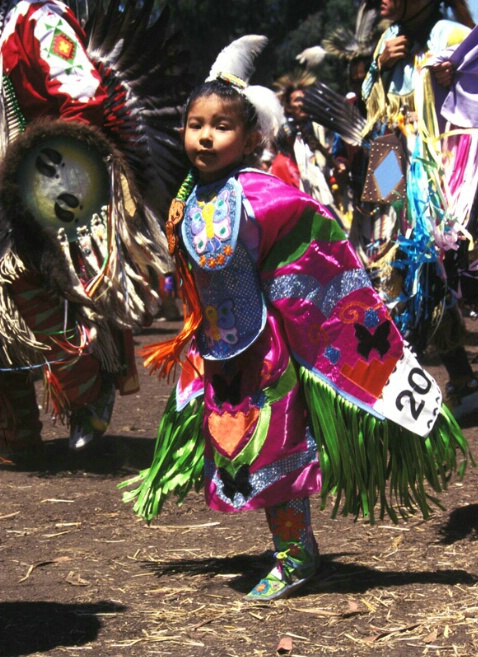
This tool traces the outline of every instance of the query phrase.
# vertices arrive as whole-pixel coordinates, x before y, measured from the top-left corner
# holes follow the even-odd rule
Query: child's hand
[[[385,42],[385,47],[378,59],[380,68],[383,69],[390,69],[401,59],[408,55],[410,51],[410,44],[406,36],[400,35]]]
[[[452,63],[449,61],[445,61],[430,67],[430,71],[431,70],[437,82],[441,85],[447,87],[452,83],[454,74],[454,69]]]

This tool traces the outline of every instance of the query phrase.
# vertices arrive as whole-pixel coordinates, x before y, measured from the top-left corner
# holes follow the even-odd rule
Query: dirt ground
[[[475,657],[478,653],[478,468],[469,470],[463,482],[454,479],[441,499],[447,510],[437,510],[427,522],[417,516],[395,527],[385,520],[372,528],[364,519],[330,518],[330,509],[320,512],[318,498],[312,500],[313,520],[322,555],[320,573],[291,599],[265,604],[244,603],[242,597],[270,567],[270,540],[262,512],[252,512],[230,516],[207,510],[201,495],[191,495],[179,509],[171,500],[160,517],[149,527],[124,504],[116,485],[150,464],[157,427],[170,386],[150,377],[140,364],[142,393],[118,399],[109,432],[92,452],[74,456],[68,453],[66,427],[52,425],[45,415],[44,436],[48,457],[46,467],[27,471],[6,465],[0,467],[0,657],[47,655],[51,657],[145,657],[152,655],[179,657],[268,657],[276,655],[399,656]],[[138,344],[155,341],[178,329],[177,323],[157,323],[137,339]],[[478,456],[478,413],[464,424],[465,433]],[[469,352],[472,358],[478,355],[478,323],[470,322]],[[443,386],[445,374],[432,358],[426,365]]]

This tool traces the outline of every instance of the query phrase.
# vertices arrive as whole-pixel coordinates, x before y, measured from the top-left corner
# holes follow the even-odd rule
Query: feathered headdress
[[[301,64],[305,66],[309,69],[314,69],[318,67],[322,62],[327,54],[327,51],[323,47],[319,45],[320,46],[314,46],[307,48],[300,53],[296,56],[296,60]]]
[[[309,47],[296,56],[297,61],[308,69],[314,69],[318,67],[326,55],[331,55],[349,61],[359,58],[371,57],[378,38],[377,21],[379,14],[380,2],[376,0],[361,0],[357,12],[355,27],[354,31],[348,28],[340,27],[333,31],[324,38],[321,45]]]
[[[377,20],[379,15],[380,3],[376,0],[362,0],[358,8],[354,32],[346,28],[338,28],[324,38],[322,44],[326,52],[343,59],[350,60],[362,57],[364,58],[371,56],[377,41],[378,34],[376,34]]]
[[[87,348],[97,356],[105,370],[115,371],[121,367],[109,327],[121,330],[143,326],[145,318],[158,311],[157,278],[172,270],[173,265],[159,222],[166,219],[169,205],[187,171],[186,158],[182,155],[180,132],[181,108],[192,86],[188,53],[179,38],[166,8],[158,14],[155,0],[65,0],[75,11],[86,32],[87,54],[99,74],[106,96],[104,119],[100,130],[78,121],[48,120],[31,121],[25,131],[26,123],[17,108],[13,88],[4,89],[6,132],[10,143],[0,173],[0,360],[6,366],[44,364],[49,347],[40,342],[25,323],[9,292],[11,284],[27,268],[40,274],[46,289],[74,309],[77,331],[83,337],[79,346],[71,345],[68,338],[59,334],[53,338],[65,345],[66,358],[76,359]],[[39,220],[38,207],[24,207],[30,180],[41,190],[48,190],[41,178],[35,184],[36,164],[30,158],[36,147],[44,154],[42,142],[59,138],[63,151],[55,150],[55,180],[60,187],[50,186],[52,204],[41,202],[43,220],[50,206],[54,211],[44,224]],[[64,143],[78,144],[88,150],[97,164],[90,168],[91,160],[80,155],[85,177],[63,159]],[[90,187],[101,190],[93,212],[78,199],[91,198]],[[61,204],[66,197],[83,216],[77,224],[78,215],[66,214]],[[0,31],[9,6],[14,6],[15,0],[0,0]],[[30,168],[21,169],[21,162],[34,163]],[[91,180],[91,186],[80,184],[82,180]],[[58,219],[58,225],[47,222]]]
[[[272,141],[284,121],[283,110],[273,91],[261,85],[249,85],[248,82],[255,70],[254,63],[255,58],[262,52],[268,42],[267,37],[260,35],[246,35],[231,43],[220,52],[209,72],[206,82],[216,79],[221,79],[228,82],[244,95],[255,108],[258,118],[258,125],[265,141]]]
[[[340,135],[345,142],[354,145],[362,145],[362,132],[366,122],[355,105],[349,102],[345,98],[323,83],[319,82],[304,89],[303,94],[303,108],[308,114],[311,120]]]
[[[283,75],[274,82],[274,85],[277,89],[277,96],[282,105],[285,105],[291,93],[296,90],[305,88],[315,84],[317,80],[316,76],[310,71],[297,68],[291,72]]]

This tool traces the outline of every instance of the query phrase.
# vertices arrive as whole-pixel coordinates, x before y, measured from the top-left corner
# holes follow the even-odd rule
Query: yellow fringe
[[[381,78],[379,78],[374,85],[366,105],[367,107],[367,115],[368,119],[361,135],[367,135],[372,129],[377,121],[385,122],[390,125],[398,122],[402,107],[406,104],[409,111],[415,111],[415,103],[414,92],[404,96],[386,95]]]

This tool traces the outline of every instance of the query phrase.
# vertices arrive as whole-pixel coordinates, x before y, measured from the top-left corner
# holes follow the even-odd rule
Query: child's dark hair
[[[184,122],[186,121],[191,107],[197,99],[216,95],[235,110],[236,110],[244,125],[247,131],[257,129],[258,119],[257,113],[251,102],[230,83],[220,79],[215,79],[203,83],[194,90],[189,97],[186,104],[184,114]]]

